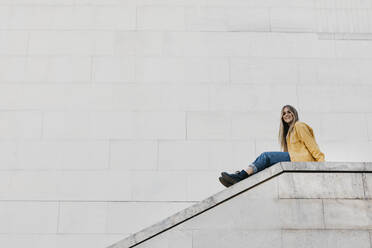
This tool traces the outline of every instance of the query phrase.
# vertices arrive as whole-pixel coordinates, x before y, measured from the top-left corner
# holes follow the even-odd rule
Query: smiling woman
[[[312,128],[305,123],[299,121],[297,110],[292,105],[284,105],[281,111],[279,134],[279,141],[281,145],[281,152],[265,152],[259,155],[254,162],[249,165],[248,168],[231,174],[226,172],[222,172],[219,178],[220,182],[225,186],[228,187],[242,180],[247,178],[253,174],[258,172],[279,162],[291,161],[295,162],[306,161],[315,161],[319,162],[324,161],[324,155],[320,150],[316,142]]]

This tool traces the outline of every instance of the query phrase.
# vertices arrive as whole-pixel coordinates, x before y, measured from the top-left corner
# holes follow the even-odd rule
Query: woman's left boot
[[[224,172],[221,173],[223,179],[228,182],[232,184],[234,184],[249,177],[248,173],[244,170],[240,171],[235,172],[237,173],[231,174]]]
[[[233,184],[226,181],[223,177],[219,177],[219,179],[220,183],[224,185],[225,187],[229,187],[233,185]]]

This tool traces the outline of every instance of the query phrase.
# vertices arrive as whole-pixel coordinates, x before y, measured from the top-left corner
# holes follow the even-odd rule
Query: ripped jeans
[[[279,162],[283,162],[290,161],[290,157],[288,152],[263,152],[258,156],[254,162],[250,165],[253,169],[254,173],[256,173]]]

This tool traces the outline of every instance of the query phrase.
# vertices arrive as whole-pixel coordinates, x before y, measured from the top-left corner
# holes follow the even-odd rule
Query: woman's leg
[[[290,157],[288,152],[265,152],[261,154],[256,158],[256,159],[251,165],[250,164],[248,170],[248,174],[251,174],[256,173],[279,162],[281,162],[290,161]]]
[[[221,173],[222,176],[219,178],[222,184],[223,184],[228,187],[225,183],[225,182],[231,185],[236,183],[244,179],[253,174],[258,172],[279,162],[281,162],[290,161],[290,157],[288,152],[265,152],[261,154],[256,158],[256,160],[250,165],[249,165],[248,169],[243,170],[234,174],[231,174],[224,172]]]

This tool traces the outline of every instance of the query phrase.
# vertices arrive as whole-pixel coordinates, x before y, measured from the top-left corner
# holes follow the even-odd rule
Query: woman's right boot
[[[226,172],[222,172],[221,174],[222,178],[226,180],[228,182],[232,184],[234,184],[249,177],[248,173],[244,170],[240,171],[235,172],[237,173],[231,174],[230,174]]]

